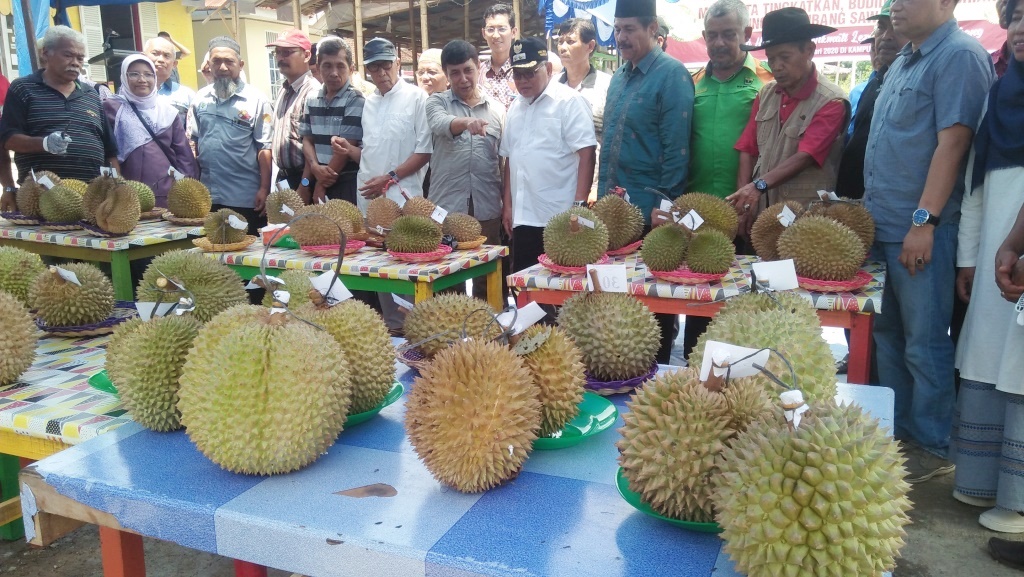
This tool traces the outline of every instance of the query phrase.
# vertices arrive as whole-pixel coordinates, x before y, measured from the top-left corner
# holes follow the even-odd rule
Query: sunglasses
[[[513,67],[512,74],[514,79],[521,80],[528,80],[533,79],[536,74],[544,67],[544,64],[541,64],[530,70],[521,70]]]
[[[366,71],[372,74],[382,71],[389,71],[392,69],[393,63],[392,61],[379,61],[381,62],[376,62],[366,65]]]

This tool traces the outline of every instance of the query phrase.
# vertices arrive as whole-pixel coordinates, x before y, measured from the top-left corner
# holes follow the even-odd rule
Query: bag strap
[[[127,104],[130,106],[142,125],[144,126],[154,142],[157,144],[164,154],[171,166],[176,169],[173,160],[174,156],[166,145],[158,139],[150,126],[142,116],[134,102],[126,99]]]

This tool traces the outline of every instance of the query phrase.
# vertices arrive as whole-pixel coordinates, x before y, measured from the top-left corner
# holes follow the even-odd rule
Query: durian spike
[[[598,274],[595,269],[590,269],[588,273],[590,277],[592,292],[597,293],[603,292],[600,283]]]
[[[569,226],[570,232],[574,233],[578,233],[580,229],[580,225],[579,223],[578,216],[574,214],[574,215],[570,216],[569,222]]]

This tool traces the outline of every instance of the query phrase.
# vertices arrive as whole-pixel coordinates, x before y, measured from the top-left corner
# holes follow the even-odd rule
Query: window
[[[268,48],[268,66],[271,90],[271,102],[276,102],[278,94],[281,88],[281,80],[282,76],[278,68],[276,59],[273,48]],[[265,45],[275,42],[279,35],[275,32],[265,31],[266,39]]]

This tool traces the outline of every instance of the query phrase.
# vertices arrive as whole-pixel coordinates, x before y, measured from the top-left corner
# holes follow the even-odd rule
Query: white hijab
[[[129,68],[133,63],[141,61],[146,63],[155,75],[156,71],[154,63],[146,56],[141,54],[133,54],[125,57],[121,67],[121,85],[115,98],[121,101],[122,105],[116,113],[114,129],[114,135],[118,148],[118,158],[122,163],[128,155],[137,148],[146,144],[153,139],[142,122],[144,121],[152,130],[153,134],[159,134],[169,128],[178,116],[177,110],[158,93],[157,81],[154,77],[152,92],[146,96],[139,96],[132,93],[129,87],[127,74]],[[134,104],[140,116],[136,115],[129,103]]]

